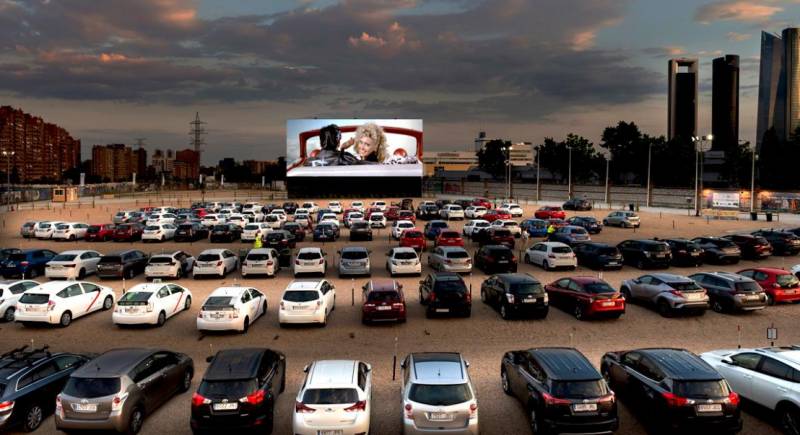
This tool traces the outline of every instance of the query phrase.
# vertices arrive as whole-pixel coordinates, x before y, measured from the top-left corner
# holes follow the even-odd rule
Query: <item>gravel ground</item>
[[[527,421],[520,404],[502,392],[499,381],[499,361],[505,351],[541,346],[575,346],[598,366],[603,352],[649,346],[679,346],[698,353],[713,349],[768,345],[765,329],[773,323],[779,330],[779,344],[800,343],[797,316],[800,306],[784,305],[745,315],[725,315],[709,312],[703,317],[663,318],[648,308],[631,304],[622,319],[578,322],[570,315],[554,307],[546,320],[503,321],[493,309],[480,303],[477,294],[485,275],[479,271],[464,279],[473,285],[475,302],[471,318],[426,319],[417,294],[419,277],[400,278],[408,298],[409,318],[406,324],[365,327],[360,324],[359,297],[351,305],[351,288],[359,289],[368,278],[337,279],[333,273],[327,274],[337,287],[337,307],[326,327],[279,329],[275,304],[292,277],[290,271],[282,270],[277,277],[239,280],[242,284],[256,287],[269,296],[268,315],[257,320],[246,335],[230,334],[199,335],[195,327],[195,316],[205,296],[216,287],[233,282],[239,274],[231,274],[224,280],[181,280],[195,294],[192,309],[169,320],[163,328],[120,329],[111,324],[111,312],[102,312],[79,319],[66,329],[51,327],[26,328],[16,324],[0,324],[1,350],[32,343],[75,352],[101,352],[110,348],[133,346],[161,347],[186,353],[194,359],[197,374],[193,384],[194,391],[207,365],[204,358],[225,347],[264,346],[283,351],[287,357],[287,384],[277,403],[275,433],[290,434],[293,402],[302,379],[302,366],[315,359],[360,359],[373,364],[373,394],[372,434],[399,433],[401,429],[400,381],[392,380],[392,357],[415,351],[459,351],[471,362],[470,374],[477,389],[482,433],[491,434],[527,433]],[[23,211],[2,214],[1,247],[45,247],[58,251],[87,247],[103,252],[130,247],[153,253],[181,248],[197,256],[209,243],[180,244],[168,242],[163,244],[63,243],[22,239],[17,231],[23,221],[33,219],[84,220],[88,213],[90,224],[105,221],[118,209],[133,208],[133,204],[116,203],[93,208]],[[615,243],[628,238],[693,236],[751,230],[766,224],[743,221],[707,221],[692,217],[642,213],[642,228],[638,230],[607,228],[593,240]],[[142,434],[189,433],[190,392],[174,398],[147,419]],[[744,415],[744,434],[778,434],[770,414],[748,406]],[[381,230],[373,242],[357,243],[372,248],[373,277],[387,277],[384,268],[386,247],[395,244],[387,230]],[[531,265],[520,265],[520,272],[529,272],[546,284],[565,275],[597,275],[594,271],[580,268],[575,272],[545,272]],[[641,422],[623,404],[620,408],[620,434],[646,434]],[[615,286],[642,273],[627,266],[620,271],[603,273],[603,278]],[[773,257],[756,263],[764,266],[790,267],[800,259],[791,257]],[[735,270],[757,264],[744,260],[738,266],[703,266],[699,270]],[[55,433],[52,417],[44,422],[38,433]],[[347,243],[345,238],[324,248],[331,254]],[[120,281],[103,281],[121,295],[124,284]],[[695,269],[672,268],[673,273],[692,274]],[[248,244],[213,244],[239,250]],[[124,283],[127,288],[143,281],[143,276]],[[585,213],[603,217],[605,210]],[[533,206],[526,208],[526,216],[533,215]],[[451,226],[460,229],[462,222],[454,222]]]

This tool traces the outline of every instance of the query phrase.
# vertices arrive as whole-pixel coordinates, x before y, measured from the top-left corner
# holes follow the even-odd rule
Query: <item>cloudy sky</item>
[[[650,135],[666,134],[666,64],[669,57],[688,56],[701,58],[701,132],[710,131],[711,59],[728,52],[742,56],[741,127],[742,139],[754,139],[760,30],[777,32],[784,27],[800,24],[800,0],[134,0],[0,0],[0,104],[10,104],[59,124],[83,140],[85,152],[93,143],[132,142],[135,137],[147,137],[148,148],[181,148],[188,145],[189,123],[197,110],[208,125],[206,165],[222,157],[270,159],[284,154],[286,119],[307,117],[424,118],[427,149],[468,149],[479,129],[491,136],[530,142],[575,131],[596,141],[603,128],[622,119],[637,121]]]

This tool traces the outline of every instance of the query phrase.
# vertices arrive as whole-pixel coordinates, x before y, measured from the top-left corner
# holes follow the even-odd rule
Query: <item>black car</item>
[[[598,221],[594,217],[588,216],[575,216],[567,219],[567,223],[570,225],[582,227],[590,234],[598,234],[602,231],[603,227],[602,223]]]
[[[752,259],[755,260],[767,258],[772,254],[773,250],[771,244],[764,238],[765,237],[745,234],[734,234],[722,237],[733,242],[740,248],[742,258]]]
[[[72,372],[87,362],[89,358],[82,355],[67,353],[50,353],[47,346],[36,349],[29,349],[27,345],[0,355],[0,431],[5,432],[9,429],[21,426],[22,431],[30,432],[36,430],[47,416],[55,411],[56,397],[63,388]]]
[[[729,240],[717,237],[699,237],[692,239],[703,251],[703,261],[707,263],[724,264],[735,264],[739,262],[741,257],[741,250],[736,244]]]
[[[428,275],[425,279],[420,281],[419,296],[420,303],[426,307],[426,317],[430,318],[437,314],[448,314],[453,313],[460,314],[468,318],[471,314],[471,293],[463,279],[459,274],[451,272],[436,272]]]
[[[417,212],[417,219],[427,220],[438,219],[440,218],[439,209],[437,206],[428,204],[429,205],[422,205]]]
[[[281,207],[285,212],[285,213],[289,215],[293,215],[299,206],[296,202],[284,202]]]
[[[584,355],[572,348],[535,348],[526,350],[506,352],[501,361],[501,385],[506,394],[516,397],[524,407],[528,415],[531,432],[535,434],[550,433],[585,433],[610,434],[619,428],[616,397],[598,371]]]
[[[239,225],[227,223],[225,224],[217,224],[212,227],[210,233],[210,242],[232,242],[241,238],[242,229]]]
[[[352,241],[360,240],[364,240],[373,241],[373,234],[372,229],[369,223],[361,221],[357,221],[352,223],[350,229],[349,240]]]
[[[664,241],[669,244],[672,255],[672,264],[678,266],[690,266],[695,267],[703,264],[704,251],[698,243],[687,239],[668,239]]]
[[[108,278],[125,278],[130,279],[143,272],[149,261],[149,256],[138,250],[125,250],[107,254],[102,256],[97,266],[97,277],[101,279]]]
[[[445,199],[435,200],[435,204],[438,209],[442,209],[445,205],[451,204],[454,202],[453,201]]]
[[[297,223],[293,222],[285,222],[282,226],[283,230],[287,231],[294,236],[294,241],[295,243],[304,241],[305,235],[305,231],[302,226]]]
[[[279,251],[285,248],[296,248],[296,242],[294,234],[286,230],[273,230],[266,233],[263,237],[263,246],[273,248]]]
[[[760,230],[750,234],[757,236],[762,236],[772,245],[774,253],[777,255],[797,255],[800,251],[800,237],[796,236],[794,233],[786,231]]]
[[[316,226],[313,231],[313,241],[336,241],[339,235],[338,233],[338,229],[335,224],[321,223]]]
[[[627,240],[618,244],[617,247],[622,255],[624,264],[634,265],[641,270],[650,267],[659,267],[668,268],[671,261],[671,253],[669,245],[663,241],[646,239],[648,240]]]
[[[548,296],[542,284],[529,274],[517,273],[492,275],[482,282],[480,295],[482,302],[498,308],[501,318],[508,319],[518,316],[532,317],[540,320],[547,316],[549,309]]]
[[[728,434],[739,432],[742,428],[738,394],[732,391],[726,380],[717,371],[695,354],[682,349],[653,348],[637,350],[612,352],[604,354],[601,361],[601,372],[617,395],[643,417],[639,421],[645,421],[665,433],[690,433]]]
[[[518,262],[512,250],[507,245],[485,245],[480,248],[473,257],[474,267],[481,270],[486,273],[513,273],[517,272]]]
[[[177,242],[192,242],[207,239],[209,234],[209,232],[207,228],[199,222],[192,222],[190,223],[183,223],[178,226],[173,239]]]
[[[623,257],[618,248],[604,243],[587,242],[576,244],[572,249],[576,256],[578,264],[593,269],[621,269],[623,266]]]
[[[564,210],[587,211],[592,210],[592,203],[585,199],[572,198],[566,201],[562,206]]]
[[[4,249],[0,249],[0,263],[1,263],[8,259],[10,255],[15,254],[17,254],[21,253],[21,249],[15,248],[2,248]]]
[[[414,210],[414,206],[413,199],[407,198],[405,198],[401,200],[400,207],[401,210],[409,210],[413,211]]]
[[[271,434],[274,422],[274,407],[279,395],[284,391],[286,365],[284,353],[264,348],[240,348],[219,351],[215,356],[208,358],[209,365],[196,393],[192,396],[190,425],[193,433],[237,433],[249,429],[261,430]]]

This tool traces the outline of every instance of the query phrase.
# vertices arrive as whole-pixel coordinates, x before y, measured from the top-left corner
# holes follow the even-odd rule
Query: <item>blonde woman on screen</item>
[[[338,149],[345,150],[355,146],[355,155],[361,160],[370,162],[383,163],[387,161],[389,157],[387,154],[387,140],[382,128],[374,123],[367,123],[358,127],[354,137],[342,143]]]

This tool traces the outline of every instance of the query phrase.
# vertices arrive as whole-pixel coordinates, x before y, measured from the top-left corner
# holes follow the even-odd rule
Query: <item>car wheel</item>
[[[134,277],[134,272],[133,268],[129,268],[125,274],[127,279],[133,279]]]
[[[645,265],[644,261],[640,259],[639,261],[638,259],[636,266],[637,268],[642,270],[645,269]]]
[[[771,306],[775,305],[775,301],[774,296],[768,293],[766,293],[766,301],[767,305]]]
[[[86,272],[84,268],[81,268],[78,273],[77,278],[79,280],[83,280],[85,276]]]
[[[632,304],[633,298],[630,289],[624,286],[621,290],[621,294],[622,294],[626,301],[626,303],[629,303],[629,300]]]
[[[529,264],[531,263],[530,256],[527,254],[525,254],[524,258],[524,262],[525,264]]]
[[[662,299],[658,301],[657,305],[657,309],[660,315],[667,318],[672,316],[672,309],[670,305],[666,300]]]
[[[184,310],[189,310],[192,302],[191,297],[187,297],[184,306]]]
[[[140,407],[136,407],[132,412],[130,416],[126,433],[129,435],[134,435],[138,433],[141,429],[144,419],[144,415]]]
[[[192,377],[192,373],[190,370],[186,370],[184,373],[182,382],[180,392],[185,392],[189,390],[191,386]]]
[[[165,324],[166,320],[166,315],[164,311],[161,311],[158,316],[157,321],[157,325],[158,327],[162,327]]]
[[[248,331],[250,324],[250,322],[249,317],[245,317],[243,325],[242,333],[246,333]]]
[[[578,320],[584,320],[584,311],[583,307],[579,304],[578,303],[575,307],[574,312],[574,317]]]
[[[507,305],[503,302],[500,306],[500,315],[502,319],[507,320],[510,318],[510,314],[508,311]]]
[[[7,322],[13,322],[15,317],[15,308],[13,307],[9,307],[4,314],[3,319]]]
[[[711,306],[714,311],[718,313],[723,313],[724,311],[724,307],[720,301],[716,299],[712,301]]]
[[[512,393],[509,382],[507,373],[505,368],[504,367],[501,371],[501,385],[503,390],[507,395],[511,395]]]
[[[480,294],[481,301],[485,304],[488,303],[488,299],[485,290],[481,289]]]
[[[529,422],[531,433],[539,435],[544,433],[539,426],[538,417],[534,408],[534,405],[530,405],[529,416]]]
[[[28,278],[33,279],[37,277],[38,275],[38,271],[34,268],[32,268],[29,273],[28,276]]]
[[[542,267],[545,271],[549,271],[550,270],[550,266],[548,261],[546,260],[545,259],[542,263]]]
[[[781,425],[785,433],[792,435],[796,435],[800,434],[800,410],[791,405],[784,405],[779,411]]]
[[[43,411],[42,407],[34,403],[27,410],[24,420],[23,428],[25,432],[30,432],[34,431],[41,425],[43,418]]]
[[[108,310],[112,308],[113,306],[113,299],[111,296],[107,296],[104,300],[103,305],[103,310]]]
[[[61,315],[60,319],[59,324],[62,327],[67,327],[71,323],[72,317],[71,312],[67,311],[66,311]]]

